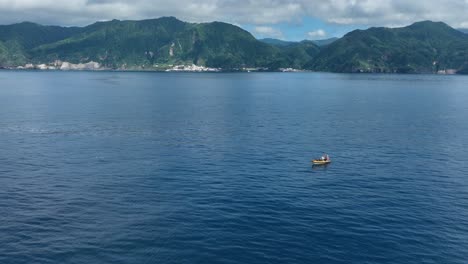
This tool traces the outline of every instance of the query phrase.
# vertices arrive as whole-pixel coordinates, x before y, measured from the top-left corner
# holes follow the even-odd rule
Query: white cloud
[[[313,39],[317,39],[324,38],[326,36],[326,32],[322,29],[318,29],[318,30],[308,32],[307,34],[309,38]]]
[[[464,23],[468,22],[468,16],[465,15],[468,11],[468,3],[457,0],[436,1],[436,0],[417,1],[397,0],[390,1],[386,0],[336,0],[319,2],[314,5],[306,5],[307,13],[314,16],[321,18],[330,23],[343,24],[357,24],[374,26],[398,26],[407,25],[414,22],[424,20],[444,21],[457,28]]]
[[[263,38],[267,37],[280,39],[284,38],[284,37],[283,33],[279,30],[271,27],[265,26],[258,26],[254,28],[254,33],[260,37],[258,38]]]
[[[235,0],[201,0],[197,1],[191,0],[134,0],[130,1],[120,0],[69,0],[65,1],[47,0],[0,0],[0,24],[11,23],[23,21],[30,21],[48,24],[75,25],[82,25],[104,20],[119,19],[136,19],[155,18],[163,16],[174,16],[183,20],[193,22],[222,21],[240,24],[271,24],[288,21],[297,21],[296,15],[301,12],[301,3],[294,0],[245,0],[240,3]]]
[[[217,20],[240,24],[269,25],[282,22],[300,22],[302,17],[309,16],[321,19],[329,23],[344,24],[356,24],[374,26],[389,26],[406,25],[416,21],[425,20],[443,21],[455,27],[467,26],[468,22],[468,0],[434,0],[418,1],[396,0],[255,0],[195,0],[70,0],[63,1],[51,0],[0,0],[0,24],[10,23],[22,21],[30,21],[48,24],[75,25],[88,24],[98,20],[123,19],[134,19],[153,18],[163,16],[175,16],[186,21],[197,22]]]

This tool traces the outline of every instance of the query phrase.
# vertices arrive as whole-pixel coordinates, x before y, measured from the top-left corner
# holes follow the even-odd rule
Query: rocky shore
[[[65,70],[63,71],[70,70],[100,70],[104,69],[99,63],[92,61],[86,63],[82,63],[76,64],[64,61],[57,60],[52,63],[46,64],[34,64],[30,63],[23,66],[14,67],[9,69],[26,70]]]

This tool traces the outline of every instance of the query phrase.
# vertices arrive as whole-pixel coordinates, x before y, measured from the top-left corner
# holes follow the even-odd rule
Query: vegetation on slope
[[[342,38],[324,48],[306,67],[314,70],[338,72],[374,72],[427,73],[436,72],[441,69],[457,69],[461,70],[468,61],[468,36],[440,22],[425,21],[416,23],[408,27],[391,29],[387,28],[371,28],[367,30],[356,30],[347,34]]]
[[[423,21],[404,28],[371,28],[367,30],[356,30],[347,34],[342,39],[332,39],[323,44],[312,41],[290,42],[271,39],[257,40],[248,32],[236,26],[222,22],[202,23],[187,23],[170,16],[161,18],[137,21],[122,21],[116,20],[96,23],[82,28],[74,27],[43,26],[27,22],[0,27],[0,67],[12,67],[32,63],[51,63],[57,60],[79,63],[94,61],[107,68],[124,69],[156,69],[161,65],[192,64],[227,69],[258,67],[273,70],[281,68],[290,68],[338,72],[391,72],[414,73],[435,72],[446,69],[453,69],[461,73],[468,73],[468,35],[439,22]]]

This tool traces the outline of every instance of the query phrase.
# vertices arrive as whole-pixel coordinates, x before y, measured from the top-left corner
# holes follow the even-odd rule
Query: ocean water
[[[297,263],[468,263],[468,76],[334,74],[314,73],[249,73],[223,74],[84,72],[26,72],[0,71],[0,264],[42,263]],[[328,153],[334,162],[326,167],[311,167],[310,159]]]

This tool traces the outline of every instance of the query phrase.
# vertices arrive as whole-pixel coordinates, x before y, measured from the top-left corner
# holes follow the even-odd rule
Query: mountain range
[[[54,64],[58,61],[76,63],[97,62],[102,68],[128,70],[160,70],[175,65],[197,65],[228,70],[247,68],[260,68],[268,70],[276,70],[282,68],[291,68],[318,71],[343,72],[387,72],[410,73],[434,73],[447,70],[459,73],[468,73],[468,35],[441,22],[424,21],[400,28],[372,28],[365,30],[355,30],[338,39],[334,38],[322,41],[309,41],[291,42],[272,39],[257,40],[253,35],[237,26],[222,22],[200,23],[187,23],[172,17],[135,21],[125,21],[115,20],[95,23],[84,27],[72,27],[46,26],[28,22],[0,26],[0,67],[13,68],[27,64]]]

